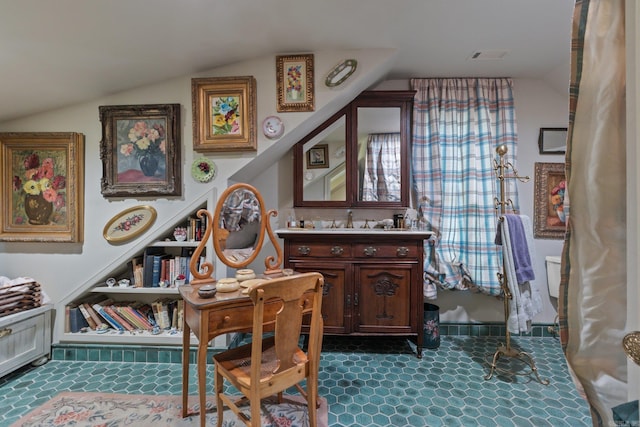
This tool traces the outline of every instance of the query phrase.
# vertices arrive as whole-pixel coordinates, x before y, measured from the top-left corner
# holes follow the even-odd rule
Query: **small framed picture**
[[[156,210],[150,206],[142,205],[129,208],[119,213],[109,220],[103,230],[103,237],[109,242],[114,244],[128,241],[140,235],[152,226],[157,216]]]
[[[538,141],[539,149],[539,154],[548,154],[561,155],[565,154],[567,141],[568,129],[566,128],[540,128]]]
[[[192,78],[193,138],[193,146],[195,151],[202,152],[218,152],[253,151],[257,150],[256,115],[257,108],[256,99],[256,79],[250,75],[241,77],[201,78]]]
[[[15,133],[0,133],[0,241],[47,242],[61,242],[78,243],[83,241],[84,197],[84,135],[77,133],[51,132],[17,132]]]
[[[103,175],[101,185],[101,190],[104,197],[173,196],[181,196],[181,179],[180,104],[153,104],[151,105],[130,105],[100,106],[99,110],[102,127],[101,156],[103,164]]]
[[[563,239],[566,231],[566,215],[564,211],[564,198],[566,190],[565,163],[543,163],[535,162],[535,190],[534,211],[535,215],[534,222],[534,237],[544,239]]]
[[[329,168],[328,157],[328,144],[318,144],[311,148],[307,152],[307,169],[322,168]]]
[[[314,58],[313,54],[303,54],[299,55],[282,55],[276,56],[277,98],[277,112],[307,112],[314,111]]]

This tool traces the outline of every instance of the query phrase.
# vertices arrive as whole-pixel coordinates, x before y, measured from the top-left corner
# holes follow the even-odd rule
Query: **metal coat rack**
[[[529,375],[534,374],[540,383],[548,385],[550,380],[543,380],[539,375],[533,357],[527,353],[511,347],[511,338],[508,323],[510,308],[510,301],[514,298],[509,289],[503,249],[503,263],[502,272],[497,273],[501,289],[503,293],[505,324],[505,342],[500,344],[493,355],[487,355],[487,361],[491,368],[490,372],[485,376],[485,380],[491,379],[495,371],[499,371],[512,374]],[[495,197],[495,208],[500,210],[500,217],[499,221],[504,221],[507,206],[510,206],[514,212],[515,210],[511,199],[505,199],[505,179],[517,179],[521,182],[527,182],[530,180],[529,176],[521,177],[510,162],[505,162],[504,157],[508,151],[507,145],[501,145],[496,148],[496,152],[499,157],[499,161],[494,160],[494,168],[500,183],[500,198]],[[521,361],[529,366],[530,371],[520,372],[513,370],[504,369],[497,366],[499,361],[502,357],[506,357],[516,359]],[[507,177],[504,172],[510,168],[513,174]],[[503,244],[509,244],[509,242],[503,242]]]

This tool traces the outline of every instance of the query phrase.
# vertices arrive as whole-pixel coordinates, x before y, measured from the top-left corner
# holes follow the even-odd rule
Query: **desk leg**
[[[206,374],[207,362],[206,358],[207,354],[207,343],[206,339],[201,339],[198,346],[197,360],[198,382],[198,392],[200,408],[200,414],[201,426],[204,427],[206,423]],[[208,335],[204,334],[205,338]]]
[[[189,381],[189,363],[190,341],[190,328],[187,322],[185,321],[183,326],[182,371],[182,417],[184,418],[188,416],[188,403]]]

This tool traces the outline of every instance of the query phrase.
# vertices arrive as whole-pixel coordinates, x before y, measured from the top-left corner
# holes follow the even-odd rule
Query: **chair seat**
[[[214,358],[220,368],[226,373],[225,377],[235,379],[238,383],[244,387],[250,387],[251,365],[251,343],[214,355]],[[280,364],[276,354],[274,336],[263,340],[260,370],[260,380],[261,382],[271,377]],[[294,360],[297,365],[304,367],[307,361],[307,356],[300,348],[294,355]]]

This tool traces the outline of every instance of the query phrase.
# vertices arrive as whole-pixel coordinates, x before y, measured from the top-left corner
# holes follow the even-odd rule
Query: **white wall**
[[[78,132],[85,135],[85,195],[84,243],[73,244],[20,242],[0,242],[0,275],[10,277],[29,276],[41,283],[44,290],[56,305],[57,314],[54,329],[54,342],[58,341],[62,331],[61,312],[64,305],[107,277],[114,268],[153,239],[168,230],[185,214],[184,209],[211,194],[221,194],[231,180],[252,179],[275,164],[270,159],[282,157],[296,141],[365,89],[379,80],[389,71],[395,53],[394,49],[368,49],[353,51],[315,52],[315,112],[297,113],[276,113],[276,82],[275,57],[271,56],[229,66],[192,76],[188,76],[81,104],[0,124],[0,131],[33,132],[43,131]],[[181,115],[183,192],[180,198],[104,199],[100,191],[102,168],[99,151],[102,134],[98,111],[100,105],[154,104],[178,103],[182,106]],[[192,161],[201,155],[192,151],[191,77],[239,76],[252,75],[257,79],[257,127],[269,115],[279,114],[285,125],[285,135],[277,141],[267,140],[258,128],[258,153],[217,153],[208,155],[218,166],[218,176],[210,183],[204,184],[194,181],[189,172]],[[156,208],[158,217],[153,227],[138,239],[116,246],[108,243],[103,237],[103,227],[113,216],[125,209],[140,204],[150,204]],[[335,65],[347,58],[357,58],[359,68],[348,81],[336,89],[327,88],[323,83],[326,75]],[[271,186],[267,183],[258,187],[268,194]],[[269,194],[269,201],[278,199],[277,193]],[[225,271],[219,262],[215,272]],[[273,182],[273,190],[277,192],[278,186]]]
[[[392,65],[394,51],[389,49],[369,49],[356,51],[315,52],[316,87],[316,111],[312,113],[276,113],[275,61],[273,57],[263,58],[107,97],[70,107],[0,124],[0,131],[42,131],[79,132],[85,135],[85,209],[84,244],[0,242],[0,274],[8,277],[29,276],[40,282],[59,310],[68,302],[108,276],[113,267],[174,225],[191,205],[214,194],[221,194],[230,182],[250,182],[260,190],[268,207],[276,207],[282,214],[274,222],[274,229],[292,204],[292,163],[291,146],[363,90],[372,87],[379,89],[408,89],[408,81],[390,81],[379,84]],[[101,132],[98,111],[100,105],[181,103],[183,194],[180,198],[104,199],[99,191],[102,167],[99,155]],[[209,184],[198,183],[190,177],[189,170],[192,160],[201,155],[192,151],[191,77],[195,77],[253,75],[257,78],[258,98],[257,125],[268,115],[279,114],[285,125],[285,135],[278,141],[267,140],[258,130],[258,153],[217,153],[208,155],[218,166],[218,176]],[[539,127],[566,127],[567,97],[556,93],[542,82],[533,80],[516,80],[516,109],[518,117],[520,139],[518,165],[521,173],[533,175],[533,162],[538,161],[562,161],[562,156],[538,156],[537,151],[537,133]],[[483,322],[503,321],[502,303],[492,298],[466,292],[442,291],[437,302],[441,308],[441,321],[446,322],[466,321]],[[113,216],[125,209],[140,204],[152,204],[158,212],[158,218],[152,229],[139,238],[118,246],[110,245],[102,236],[103,227]],[[347,82],[338,88],[329,89],[323,85],[324,78],[331,68],[346,58],[358,58],[358,70]],[[544,255],[561,253],[561,241],[538,241],[536,245],[537,259],[535,270],[546,300]],[[520,186],[522,212],[533,217],[533,182]],[[539,322],[553,322],[555,308],[547,301],[546,311],[535,320]],[[58,341],[62,326],[58,315],[53,342]],[[229,274],[223,264],[217,263],[216,270],[218,277]]]

